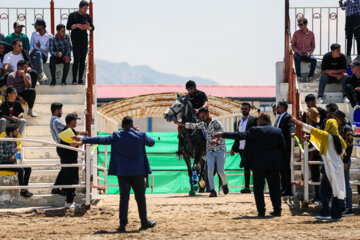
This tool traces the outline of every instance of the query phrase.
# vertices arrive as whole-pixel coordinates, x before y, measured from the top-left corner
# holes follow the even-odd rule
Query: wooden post
[[[50,5],[51,21],[51,31],[52,35],[55,35],[55,13],[54,2],[55,1],[51,0]]]
[[[90,31],[89,47],[88,62],[89,71],[88,72],[87,92],[86,103],[86,107],[87,111],[86,116],[86,129],[88,132],[89,136],[91,136],[91,125],[93,121],[92,118],[92,108],[93,94],[94,74],[94,50],[93,35],[93,31]],[[94,22],[93,13],[93,4],[92,0],[90,0],[89,7],[89,12],[93,22]]]

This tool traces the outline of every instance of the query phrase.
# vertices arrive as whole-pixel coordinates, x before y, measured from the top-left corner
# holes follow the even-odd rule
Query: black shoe
[[[228,184],[224,185],[222,187],[223,192],[225,195],[229,193],[229,191]]]
[[[281,212],[277,211],[274,211],[270,212],[270,215],[276,217],[280,217],[281,216]]]
[[[60,192],[61,192],[59,188],[55,188],[51,190],[51,194],[55,195],[56,194],[60,194]]]
[[[245,188],[241,190],[240,193],[244,194],[251,193],[251,190],[249,188]]]
[[[78,84],[75,80],[74,82],[73,80],[72,85],[77,85]]]
[[[20,196],[28,198],[33,196],[33,194],[27,190],[21,190],[20,192]]]
[[[54,80],[52,80],[50,84],[50,86],[55,86],[56,85],[56,81]]]
[[[292,192],[284,192],[280,195],[283,196],[293,196]]]
[[[154,221],[147,220],[146,222],[142,222],[141,224],[141,228],[138,230],[144,230],[155,227],[157,223],[158,222]]]
[[[61,85],[67,85],[66,82],[67,81],[63,81],[62,80]]]
[[[215,190],[212,190],[209,196],[210,197],[217,197],[217,194]]]
[[[342,212],[342,216],[346,217],[349,216],[354,216],[355,215],[352,209],[348,208],[347,208]]]
[[[86,83],[82,80],[79,80],[78,84],[80,85],[84,85]]]
[[[258,218],[265,218],[265,213],[258,213]]]
[[[117,228],[117,232],[124,233],[126,232],[126,225],[120,225],[118,229]]]

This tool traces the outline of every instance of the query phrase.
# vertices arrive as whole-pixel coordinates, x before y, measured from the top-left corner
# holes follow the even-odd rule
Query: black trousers
[[[265,180],[266,178],[269,188],[270,196],[274,211],[277,212],[281,212],[281,202],[280,179],[280,175],[279,170],[259,170],[253,169],[253,177],[254,193],[257,209],[259,214],[265,214],[266,208],[265,210],[264,191]]]
[[[86,40],[87,41],[83,41],[75,42],[77,41],[72,41],[73,52],[74,58],[73,66],[72,70],[73,74],[73,82],[76,82],[77,80],[77,74],[79,70],[79,81],[83,80],[83,73],[84,75],[86,57],[88,50],[88,41]]]
[[[36,70],[32,70],[28,72],[31,78],[32,86],[32,88],[35,88],[37,84],[38,78],[38,74]]]
[[[126,225],[128,222],[128,210],[130,195],[130,191],[132,187],[135,197],[137,203],[139,216],[142,223],[146,222],[147,220],[146,200],[145,195],[146,186],[145,181],[145,176],[118,176],[118,180],[120,192],[120,199],[119,216],[121,225]]]
[[[29,108],[32,109],[34,105],[36,97],[36,90],[33,88],[28,88],[30,89],[25,89],[25,90],[17,94],[20,96],[24,98],[27,103]]]
[[[239,150],[239,153],[241,157],[241,161],[240,168],[244,167],[244,176],[245,184],[245,188],[250,188],[250,179],[251,175],[250,168],[244,165],[243,162],[243,158],[244,150]]]
[[[56,64],[64,64],[62,79],[62,82],[65,83],[66,81],[67,76],[69,71],[70,63],[71,62],[66,63],[63,59],[64,58],[59,58],[55,56],[51,56],[50,59],[50,69],[52,80],[53,81],[55,81],[56,77],[55,75],[56,71]]]
[[[360,100],[360,93],[359,91],[355,91],[354,87],[350,84],[346,84],[348,85],[345,85],[345,93],[350,102],[353,108],[354,107],[358,104],[358,103]]]
[[[311,179],[314,182],[320,182],[320,165],[312,164],[314,165],[310,165]],[[309,152],[309,160],[312,161],[322,161],[322,160],[318,152],[316,151],[311,151],[313,152]],[[317,200],[321,200],[320,199],[319,191],[320,187],[319,185],[316,185],[314,186],[315,190],[315,194],[314,198]]]
[[[360,55],[360,15],[358,14],[353,14],[355,15],[347,16],[346,15],[345,31],[347,42],[346,56],[347,55],[351,55],[352,41],[354,36],[356,40],[357,46],[358,55]]]
[[[18,180],[20,186],[26,186],[28,185],[31,173],[31,168],[6,168],[0,170],[4,170],[17,172]]]
[[[289,151],[285,151],[287,152],[283,152],[281,162],[281,167],[280,171],[281,177],[281,189],[284,193],[288,195],[292,193],[291,186],[292,186],[291,181],[291,173],[290,162],[291,152]]]

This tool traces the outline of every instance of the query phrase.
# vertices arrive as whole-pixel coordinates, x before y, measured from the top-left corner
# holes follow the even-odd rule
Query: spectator
[[[231,156],[233,156],[235,152],[239,152],[241,159],[240,168],[244,168],[244,170],[245,188],[240,191],[242,193],[251,193],[250,186],[250,175],[251,177],[250,169],[249,167],[244,165],[244,152],[246,141],[247,140],[242,140],[240,141],[234,141],[234,143],[230,152]],[[250,111],[250,104],[246,102],[244,102],[241,107],[242,113],[243,116],[240,119],[238,123],[238,132],[244,132],[248,131],[251,127],[256,126],[257,126],[257,122],[258,118],[249,115]]]
[[[119,216],[120,220],[119,232],[126,232],[126,226],[128,223],[128,207],[131,187],[133,189],[138,207],[139,216],[141,220],[141,226],[140,230],[144,230],[155,227],[157,221],[150,221],[147,216],[145,192],[146,188],[145,181],[145,176],[152,172],[150,166],[146,153],[145,146],[151,147],[155,144],[154,140],[146,135],[146,133],[136,130],[133,125],[133,121],[131,117],[127,116],[122,121],[123,132],[114,131],[112,135],[105,137],[92,137],[76,138],[84,143],[109,145],[110,143],[112,149],[108,174],[117,176],[119,184],[120,194],[120,212]]]
[[[356,60],[360,60],[360,31],[359,27],[360,17],[360,4],[358,0],[346,0],[344,3],[343,0],[340,0],[339,3],[340,7],[344,10],[345,8],[346,10],[345,33],[347,42],[346,43],[347,48],[346,51],[346,58],[349,64],[351,61],[351,52],[353,36],[355,37],[357,45],[358,57],[357,55]]]
[[[5,131],[5,127],[9,124],[11,123],[15,123],[19,128],[19,132],[22,137],[23,135],[23,131],[25,127],[26,123],[26,120],[22,117],[24,117],[24,111],[22,107],[20,101],[16,100],[17,96],[17,92],[15,88],[8,87],[10,88],[7,88],[6,92],[8,99],[4,101],[3,102],[1,106],[0,133],[1,131],[1,133]]]
[[[31,78],[32,86],[34,89],[37,84],[37,81],[38,77],[37,72],[32,68],[32,64],[31,59],[29,55],[26,51],[23,50],[23,46],[21,41],[19,39],[15,39],[13,42],[13,50],[5,55],[4,58],[3,65],[4,63],[4,72],[9,73],[17,70],[17,64],[20,60],[24,60],[28,62],[28,66],[27,71],[30,74]]]
[[[83,77],[85,68],[85,64],[86,56],[88,49],[88,35],[87,31],[94,31],[94,28],[91,17],[86,13],[90,4],[86,1],[81,1],[79,5],[79,10],[70,14],[68,19],[67,26],[67,30],[71,30],[71,38],[73,50],[74,59],[73,68],[73,85],[80,84],[84,84]],[[78,83],[77,80],[77,74],[79,70]]]
[[[188,122],[184,124],[176,121],[173,122],[179,125],[184,126],[189,129],[202,129],[205,131],[206,139],[206,147],[207,171],[210,188],[211,193],[210,193],[209,197],[217,197],[217,194],[215,190],[214,179],[213,175],[216,164],[218,174],[221,178],[223,184],[222,189],[226,195],[229,191],[226,178],[226,174],[224,168],[225,163],[226,159],[226,147],[224,139],[216,139],[214,136],[215,133],[224,131],[223,127],[220,121],[216,119],[211,117],[207,108],[203,107],[198,111],[201,122],[197,123],[190,123]]]
[[[327,113],[326,117],[323,121],[320,127],[322,127],[319,129],[323,130],[325,129],[326,121],[331,118],[335,118],[335,111],[339,109],[337,104],[335,103],[330,103],[326,105],[326,109]]]
[[[310,71],[308,77],[308,81],[312,81],[317,62],[316,58],[312,55],[315,49],[315,40],[313,32],[307,28],[308,20],[305,18],[299,18],[298,21],[298,25],[300,29],[295,32],[292,38],[291,45],[294,52],[294,59],[296,72],[298,81],[302,81],[301,72],[301,62],[311,62]]]
[[[320,122],[318,122],[319,126],[321,126],[325,118],[326,118],[327,112],[326,110],[322,108],[317,106],[316,99],[315,95],[313,94],[309,94],[305,96],[305,102],[309,110],[311,108],[316,108],[320,117]],[[302,122],[306,122],[306,114],[305,112],[302,116]]]
[[[12,164],[16,163],[16,159],[15,154],[20,151],[20,149],[15,141],[0,141],[0,164]],[[18,181],[20,186],[28,186],[29,181],[31,173],[31,168],[1,168],[1,170],[14,171],[18,172]],[[15,124],[9,124],[6,128],[6,137],[4,138],[16,138],[18,134],[17,127]],[[21,189],[20,194],[20,196],[25,197],[32,197],[33,195],[32,193],[25,189]]]
[[[7,84],[6,83],[5,74],[3,61],[5,53],[5,46],[4,44],[0,42],[0,87]]]
[[[14,33],[12,33],[7,36],[6,35],[5,42],[12,44],[15,39],[20,39],[23,44],[23,48],[28,52],[30,50],[30,46],[28,37],[24,34],[22,32],[23,27],[26,27],[19,21],[17,21],[13,23]]]
[[[332,44],[330,48],[331,48],[331,52],[326,53],[323,58],[322,63],[322,74],[320,80],[318,92],[318,100],[320,104],[324,103],[323,98],[326,84],[331,83],[337,83],[337,84],[341,83],[343,92],[344,102],[348,101],[344,94],[345,84],[346,79],[343,74],[347,72],[347,64],[345,55],[341,53],[341,46],[338,44]]]
[[[18,94],[17,98],[23,106],[27,103],[28,107],[28,114],[32,117],[37,117],[37,116],[33,111],[33,107],[35,102],[36,96],[36,90],[32,87],[31,78],[29,74],[27,72],[28,67],[28,63],[24,60],[20,60],[17,64],[17,71],[13,72],[9,75],[7,79],[7,83],[8,87],[12,87],[16,88]]]
[[[286,145],[286,149],[282,151],[282,156],[280,172],[281,176],[282,194],[284,196],[292,196],[291,181],[290,159],[291,157],[291,139],[295,134],[295,126],[291,119],[291,115],[287,113],[288,105],[285,101],[279,101],[277,107],[277,112],[279,116],[276,121],[274,126],[277,128],[280,128],[284,137]]]
[[[353,73],[353,75],[348,77],[346,80],[345,91],[344,91],[351,104],[351,105],[353,108],[357,105],[359,105],[360,97],[360,61],[356,60],[351,63],[351,69]]]
[[[4,41],[5,39],[5,38],[4,34],[0,33],[0,41]]]
[[[354,214],[352,207],[353,203],[352,202],[352,188],[350,182],[350,174],[351,158],[353,147],[353,137],[354,133],[351,127],[347,124],[347,120],[344,112],[340,111],[341,110],[336,110],[334,114],[335,114],[335,120],[337,121],[339,128],[339,132],[341,136],[347,144],[347,148],[345,150],[346,154],[343,157],[344,171],[346,190],[346,208],[344,212],[341,214],[344,216],[353,216]]]
[[[64,64],[62,79],[61,83],[62,85],[66,85],[66,81],[70,65],[71,55],[71,48],[70,39],[68,35],[66,33],[65,25],[61,24],[60,24],[56,26],[57,34],[49,41],[50,55],[51,53],[50,62],[50,67],[51,75],[52,79],[50,85],[56,85],[56,80],[55,76],[56,68],[56,64]]]
[[[47,62],[49,50],[49,41],[53,36],[49,33],[46,30],[46,25],[45,21],[41,19],[37,19],[34,25],[36,30],[36,31],[32,33],[30,51],[31,51],[30,55],[34,66],[34,69],[37,71],[38,75],[40,81],[47,81],[48,79],[43,70],[43,64]]]

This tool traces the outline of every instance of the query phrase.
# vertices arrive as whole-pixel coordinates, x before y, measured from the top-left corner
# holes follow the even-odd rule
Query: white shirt
[[[30,52],[34,49],[36,49],[42,53],[43,55],[48,56],[49,50],[49,40],[54,37],[49,33],[46,31],[44,35],[41,36],[39,32],[35,31],[36,32],[33,32],[31,37]],[[40,48],[35,45],[39,42],[40,42]]]
[[[3,62],[4,66],[5,64],[9,64],[10,66],[10,70],[15,71],[17,70],[17,64],[20,60],[24,60],[23,54],[21,53],[20,53],[17,55],[16,55],[11,51],[4,56]]]
[[[244,120],[244,117],[241,117],[239,124],[239,128],[238,126],[239,132],[246,132],[246,128],[249,117],[246,118],[246,120]],[[246,140],[240,140],[239,143],[239,149],[243,150],[245,147]]]
[[[283,117],[286,113],[285,111],[284,113],[283,113],[278,117],[277,126],[275,127],[279,128],[280,123]]]

